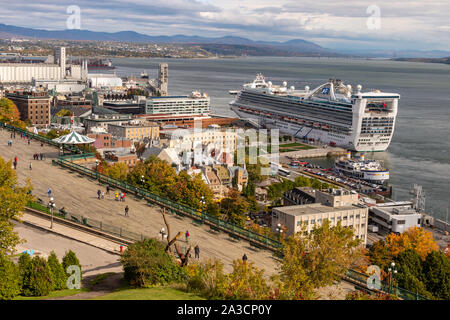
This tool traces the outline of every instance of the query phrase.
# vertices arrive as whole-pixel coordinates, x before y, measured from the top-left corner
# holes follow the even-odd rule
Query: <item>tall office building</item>
[[[61,78],[64,79],[66,75],[66,48],[64,47],[60,47],[55,49],[54,54],[55,59],[55,63],[58,64],[61,69]]]
[[[162,96],[167,96],[168,94],[168,64],[166,63],[161,63],[159,64],[158,81],[158,88],[161,95]]]

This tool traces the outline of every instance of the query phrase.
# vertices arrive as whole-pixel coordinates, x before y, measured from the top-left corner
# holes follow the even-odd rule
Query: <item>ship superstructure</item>
[[[357,159],[352,159],[349,151],[346,157],[342,157],[336,160],[334,166],[334,170],[339,173],[351,178],[358,179],[381,184],[385,181],[389,180],[389,170],[384,168],[380,162],[375,160],[365,160],[364,153]]]
[[[395,122],[400,95],[395,93],[387,93],[374,90],[367,92],[362,92],[362,86],[358,85],[355,90],[349,85],[345,85],[341,80],[331,79],[326,83],[312,90],[307,86],[302,90],[297,90],[292,86],[288,88],[286,81],[281,85],[273,85],[270,81],[266,82],[263,74],[258,74],[256,78],[252,83],[244,84],[242,90],[237,93],[234,100],[230,103],[231,109],[243,119],[247,119],[261,127],[273,128],[306,140],[335,145],[356,151],[385,151],[390,144],[394,130]]]

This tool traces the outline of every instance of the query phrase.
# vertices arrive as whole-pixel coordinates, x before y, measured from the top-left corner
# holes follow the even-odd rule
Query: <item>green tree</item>
[[[387,246],[384,240],[380,240],[376,242],[369,248],[369,259],[371,264],[379,266],[381,270],[386,270],[393,259],[391,252]]]
[[[23,285],[22,289],[25,296],[44,296],[49,294],[53,287],[51,271],[45,259],[38,256],[35,256],[26,266],[23,277]]]
[[[175,262],[173,257],[168,254],[165,250],[166,245],[154,238],[136,242],[128,246],[120,259],[124,270],[124,279],[131,285],[139,287],[146,287],[154,285],[163,285],[171,283],[184,281],[186,277],[185,271]]]
[[[425,261],[422,263],[423,267],[422,270],[424,277],[424,282],[428,291],[432,293],[435,298],[446,300],[450,300],[450,260],[440,251],[431,251],[426,257]]]
[[[49,256],[47,262],[51,271],[52,279],[52,290],[61,290],[66,288],[67,275],[60,262],[59,262],[57,257],[54,251],[52,251]]]
[[[0,156],[0,253],[6,254],[14,252],[16,245],[20,243],[21,241],[18,235],[14,230],[13,219],[19,219],[26,205],[31,198],[29,192],[32,188],[29,180],[27,180],[25,187],[21,188],[17,187],[17,178],[15,170],[13,170],[11,161],[7,162],[2,158]]]
[[[81,265],[75,253],[71,250],[70,250],[64,254],[62,261],[62,266],[65,273],[67,272],[67,268],[72,265],[74,265],[79,266],[80,270],[81,271],[82,271],[81,269]],[[80,271],[80,280],[82,279],[82,272],[81,273]]]
[[[233,271],[225,276],[224,279],[220,285],[218,291],[221,299],[232,300],[254,300],[265,299],[269,294],[269,287],[264,277],[264,270],[260,270],[254,266],[254,263],[240,260],[233,260]]]
[[[298,187],[311,187],[311,180],[308,178],[304,176],[298,176],[295,180],[295,186]]]
[[[104,172],[105,174],[106,175],[114,179],[120,180],[124,181],[127,177],[129,169],[127,165],[124,163],[120,163],[120,162],[112,165],[106,168]]]
[[[208,299],[220,299],[219,294],[219,288],[221,288],[226,275],[223,272],[223,262],[217,259],[208,259],[197,264],[197,263],[192,264],[186,267],[187,279],[187,289],[189,292],[193,292],[202,296]]]
[[[226,198],[222,199],[220,203],[220,207],[222,215],[224,216],[226,220],[242,226],[243,226],[249,209],[249,205],[245,198],[240,195],[238,191],[231,189],[228,194]]]
[[[308,232],[305,227],[300,232],[284,241],[283,254],[283,260],[280,268],[279,287],[284,297],[292,299],[306,299],[315,297],[314,289],[330,285],[344,275],[346,271],[357,259],[358,250],[355,249],[361,244],[361,239],[354,239],[354,229],[341,226],[340,222],[335,226],[331,226],[329,221],[326,218],[321,225],[315,225],[313,230]]]
[[[421,258],[415,250],[411,249],[406,249],[398,254],[394,259],[398,273],[395,274],[394,279],[398,284],[398,286],[412,292],[431,298],[432,296],[426,289],[425,285],[422,281],[423,276],[422,267],[422,263]]]
[[[0,253],[0,300],[11,300],[16,296],[20,294],[21,286],[21,281],[20,274],[18,266],[2,253]]]

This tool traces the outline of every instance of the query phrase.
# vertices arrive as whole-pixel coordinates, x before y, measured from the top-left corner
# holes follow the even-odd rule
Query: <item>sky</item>
[[[0,23],[28,27],[51,30],[61,30],[73,27],[79,26],[73,21],[80,21],[79,27],[83,30],[114,32],[129,30],[151,35],[172,35],[179,34],[217,37],[229,35],[249,38],[255,40],[284,41],[294,39],[304,39],[332,49],[344,49],[441,50],[450,50],[450,0],[319,0],[149,0],[130,0],[126,1],[110,0],[70,0],[16,0],[12,1],[0,0]],[[78,6],[80,19],[76,20],[73,15],[74,11],[66,12],[70,6]]]

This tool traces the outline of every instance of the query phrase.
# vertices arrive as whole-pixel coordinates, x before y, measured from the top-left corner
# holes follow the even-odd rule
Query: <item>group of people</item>
[[[125,202],[125,198],[126,194],[123,192],[116,191],[115,194],[115,200],[118,201]]]
[[[44,158],[44,154],[42,153],[39,154],[37,153],[33,155],[33,159],[36,160],[43,160]]]

